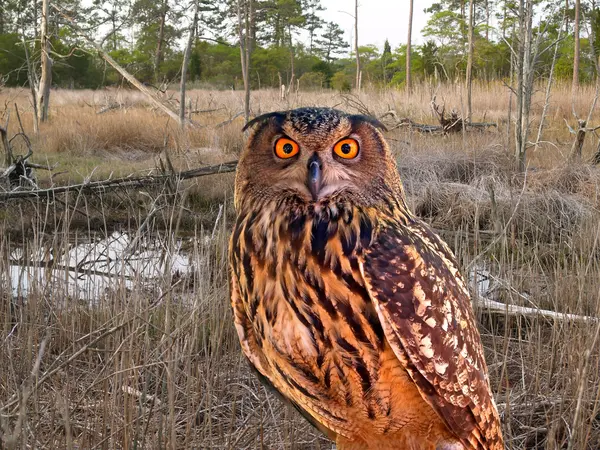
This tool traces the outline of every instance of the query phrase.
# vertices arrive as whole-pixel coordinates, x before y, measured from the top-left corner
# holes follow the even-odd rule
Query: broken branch
[[[231,172],[236,170],[237,161],[232,161],[226,163],[164,175],[151,175],[139,177],[126,177],[109,180],[96,181],[73,185],[44,189],[40,189],[27,191],[5,192],[0,192],[0,201],[4,201],[21,198],[38,198],[43,197],[50,198],[58,194],[73,191],[87,192],[102,191],[109,189],[137,186],[144,186],[163,182],[173,178],[183,180],[204,176]]]

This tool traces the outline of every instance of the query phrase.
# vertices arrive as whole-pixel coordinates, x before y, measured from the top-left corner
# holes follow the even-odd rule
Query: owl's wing
[[[361,272],[388,340],[398,358],[402,362],[424,398],[433,408],[468,449],[497,450],[504,449],[499,419],[490,388],[479,333],[475,323],[466,286],[456,267],[454,257],[447,246],[423,223],[415,221],[405,227],[397,224],[383,224],[374,240],[361,257]]]

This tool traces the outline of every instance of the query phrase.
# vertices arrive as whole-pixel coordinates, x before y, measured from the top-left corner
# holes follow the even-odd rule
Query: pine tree
[[[309,33],[309,54],[313,55],[314,47],[314,40],[317,30],[321,29],[325,22],[324,20],[319,17],[317,13],[326,9],[321,5],[320,0],[302,0],[302,7],[304,11],[304,15],[305,23],[304,27]]]
[[[350,46],[343,38],[344,34],[343,30],[334,22],[328,22],[321,36],[315,40],[318,47],[318,51],[327,62],[331,62],[336,59],[335,55],[338,55],[346,50]]]

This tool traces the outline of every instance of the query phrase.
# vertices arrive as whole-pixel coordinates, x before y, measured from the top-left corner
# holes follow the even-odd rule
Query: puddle
[[[477,265],[469,271],[467,275],[468,283],[477,295],[479,297],[487,297],[490,293],[492,286],[492,277],[489,271],[483,266]]]
[[[88,301],[99,301],[105,294],[120,288],[130,289],[136,286],[155,285],[158,279],[166,275],[184,275],[191,270],[190,257],[181,250],[181,240],[170,246],[167,252],[160,241],[145,238],[136,240],[126,233],[115,232],[108,238],[71,246],[68,251],[54,257],[50,249],[42,248],[34,255],[29,255],[25,261],[23,248],[11,251],[9,271],[10,283],[13,297],[26,298],[33,289],[39,292],[44,290],[67,298]]]

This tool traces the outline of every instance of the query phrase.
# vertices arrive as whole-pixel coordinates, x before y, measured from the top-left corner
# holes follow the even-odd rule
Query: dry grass
[[[69,198],[49,204],[30,201],[3,205],[0,214],[0,428],[1,443],[8,448],[330,448],[329,444],[294,412],[261,387],[241,357],[230,317],[227,288],[226,241],[229,228],[232,175],[189,182],[175,192],[161,189]],[[513,172],[506,127],[508,93],[501,85],[480,85],[474,95],[475,120],[498,122],[500,129],[453,136],[429,136],[399,128],[388,134],[413,209],[439,231],[454,249],[465,272],[488,273],[492,280],[485,293],[497,301],[590,316],[600,316],[600,170],[585,164],[565,164],[571,141],[563,119],[572,121],[570,88],[559,87],[553,96],[543,143],[530,157],[527,175]],[[507,316],[477,308],[492,383],[502,415],[508,446],[515,449],[600,449],[600,383],[599,324]],[[233,159],[243,142],[241,117],[217,127],[240,112],[242,92],[191,91],[197,109],[219,109],[194,116],[202,126],[185,133],[146,106],[139,94],[120,91],[54,92],[51,120],[33,140],[36,162],[59,162],[62,176],[39,178],[44,185],[134,172],[155,168],[157,157],[167,148],[176,166],[181,169]],[[169,273],[151,283],[139,281],[126,290],[122,279],[94,305],[64,297],[50,279],[34,285],[26,298],[13,298],[8,277],[10,252],[19,246],[32,254],[51,247],[54,256],[65,252],[73,243],[107,236],[117,229],[135,234],[156,205],[161,206],[142,233],[159,238],[165,255],[172,254],[179,240],[188,251],[194,271],[181,277]],[[432,95],[461,110],[461,88],[421,86],[410,96],[396,91],[362,93],[360,99],[375,115],[391,109],[420,122],[436,123],[429,106]],[[347,106],[339,95],[329,92],[295,94],[283,102],[274,91],[253,93],[254,113],[306,105]],[[32,125],[25,92],[5,91],[2,99],[19,103],[26,130]],[[593,91],[585,87],[574,103],[576,111],[585,117]],[[97,116],[96,111],[114,100],[127,106]],[[597,138],[590,135],[583,152],[587,158],[596,150]],[[540,91],[534,107],[534,130],[543,104]],[[219,204],[225,204],[226,213],[212,233]]]

